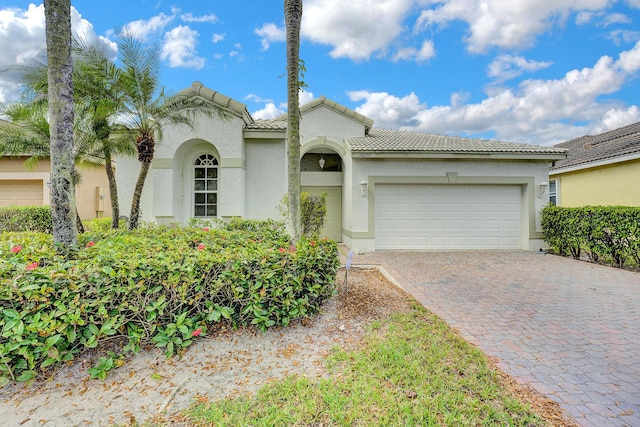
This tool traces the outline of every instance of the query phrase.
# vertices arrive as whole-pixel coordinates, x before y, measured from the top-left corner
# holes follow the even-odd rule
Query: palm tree
[[[121,92],[124,109],[120,116],[121,120],[135,138],[135,145],[141,167],[134,191],[129,222],[129,229],[134,229],[138,227],[140,211],[140,201],[144,184],[155,152],[156,137],[161,137],[162,125],[170,123],[190,126],[190,121],[199,114],[204,114],[209,117],[214,116],[225,118],[229,117],[229,113],[224,107],[198,97],[190,97],[183,95],[167,96],[159,82],[159,50],[157,46],[145,44],[133,34],[124,32],[120,35],[119,50],[119,58],[122,64],[119,68],[118,83]]]
[[[30,168],[35,167],[40,159],[51,157],[49,112],[45,97],[31,102],[17,103],[9,105],[0,105],[0,115],[7,117],[9,121],[0,121],[0,156],[28,156],[25,165]],[[95,144],[90,138],[76,131],[74,135],[74,165],[86,161],[96,163],[99,159],[94,151]],[[81,175],[75,167],[72,172],[74,189],[80,182]],[[77,231],[80,233],[85,232],[74,203]]]
[[[71,0],[44,0],[48,68],[50,143],[52,186],[51,192],[52,198],[53,242],[63,252],[67,252],[77,246],[77,239],[74,178],[73,126],[74,122],[72,64],[71,53]]]
[[[104,163],[105,169],[109,184],[112,213],[112,228],[118,228],[120,215],[116,180],[112,160],[116,154],[135,155],[135,148],[129,138],[122,138],[123,125],[114,120],[122,109],[121,94],[117,84],[118,70],[114,63],[108,57],[103,48],[96,44],[88,44],[83,40],[75,38],[72,45],[74,56],[73,68],[74,96],[76,115],[75,132],[75,138],[83,140],[76,146],[76,150],[81,150],[78,154],[90,155],[91,163]],[[23,84],[23,99],[34,102],[39,100],[48,93],[48,68],[46,64],[35,63],[25,66],[17,67]]]
[[[300,238],[301,232],[300,195],[300,137],[299,128],[300,124],[299,99],[300,84],[299,79],[299,60],[300,30],[302,14],[302,0],[284,0],[284,11],[286,27],[287,88],[288,108],[287,138],[288,170],[288,187],[289,229],[290,237],[293,243],[297,242]]]
[[[95,139],[96,145],[95,149],[104,160],[104,164],[109,184],[112,213],[112,228],[118,229],[120,214],[116,179],[113,168],[112,158],[118,154],[131,155],[135,154],[135,148],[129,138],[123,137],[123,132],[127,130],[123,125],[117,122],[118,113],[123,110],[121,89],[118,84],[119,71],[115,64],[108,58],[104,50],[97,45],[89,45],[80,40],[76,40],[75,47],[76,58],[74,71],[75,79],[75,97],[79,112],[84,118],[83,135],[92,135]]]

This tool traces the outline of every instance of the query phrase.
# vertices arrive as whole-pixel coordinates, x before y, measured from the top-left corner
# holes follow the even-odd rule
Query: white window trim
[[[549,188],[549,201],[551,201],[551,197],[554,196],[556,200],[554,205],[556,206],[560,206],[560,190],[559,192],[560,186],[560,180],[558,179],[550,179],[549,182],[550,183]],[[553,194],[551,191],[551,183],[555,183],[555,191]]]
[[[221,174],[220,159],[214,153],[208,152],[204,152],[199,154],[194,157],[191,163],[191,192],[190,190],[191,198],[191,217],[196,218],[219,218],[220,184],[220,172]],[[195,183],[195,168],[197,167],[196,163],[202,156],[210,156],[214,158],[217,163],[215,167],[217,170],[216,185],[216,189],[215,194],[217,195],[216,202],[216,216],[196,216],[196,206],[195,198],[196,194]],[[208,192],[203,194],[209,194]]]

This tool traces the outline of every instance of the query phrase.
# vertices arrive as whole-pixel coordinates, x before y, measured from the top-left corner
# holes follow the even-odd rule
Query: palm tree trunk
[[[108,178],[110,194],[110,198],[112,211],[112,229],[119,229],[119,206],[117,190],[117,184],[115,176],[113,171],[112,164],[110,149],[106,143],[103,143],[103,149],[105,156],[105,165],[106,173]]]
[[[287,82],[288,112],[287,135],[288,175],[288,184],[289,232],[291,241],[295,244],[300,238],[301,232],[300,195],[300,145],[299,122],[300,118],[299,107],[299,92],[300,88],[299,75],[299,60],[300,30],[302,14],[302,0],[284,0],[284,10],[286,27],[287,73],[288,77]]]
[[[75,212],[76,210],[76,219],[77,231],[79,234],[83,234],[85,231],[84,226],[76,206]]]
[[[75,203],[73,129],[74,121],[71,46],[71,7],[70,0],[45,0],[46,35],[48,64],[48,89],[50,128],[51,180],[51,199],[53,230],[53,239],[62,252],[67,252],[77,245],[76,210]]]
[[[139,175],[134,191],[132,201],[131,212],[129,222],[129,231],[137,228],[139,224],[140,206],[141,197],[144,184],[150,167],[151,161],[145,161],[141,163],[141,167]]]

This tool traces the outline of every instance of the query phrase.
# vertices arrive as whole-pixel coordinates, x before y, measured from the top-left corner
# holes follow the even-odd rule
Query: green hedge
[[[52,232],[52,216],[50,206],[10,206],[8,207],[0,207],[0,232],[9,232],[34,231],[51,234]]]
[[[604,206],[591,206],[572,208],[550,206],[543,208],[541,222],[546,242],[560,255],[571,255],[575,258],[579,258],[584,251],[595,262],[609,262],[618,267],[622,267],[626,264],[634,263],[636,267],[640,267],[640,208],[636,207]]]
[[[72,261],[58,257],[52,247],[51,236],[40,233],[7,233],[0,235],[0,303],[2,310],[0,321],[0,379],[29,380],[53,365],[70,360],[83,349],[96,347],[106,339],[120,338],[124,346],[123,352],[137,352],[143,344],[151,343],[164,348],[168,357],[187,346],[212,323],[225,320],[237,325],[254,325],[261,330],[316,313],[323,302],[335,293],[335,277],[339,266],[337,244],[326,240],[301,240],[297,247],[289,247],[287,234],[274,232],[270,225],[264,225],[272,232],[266,237],[258,224],[242,226],[236,223],[236,230],[199,228],[163,228],[112,232],[104,236],[97,232],[80,235],[83,248]]]

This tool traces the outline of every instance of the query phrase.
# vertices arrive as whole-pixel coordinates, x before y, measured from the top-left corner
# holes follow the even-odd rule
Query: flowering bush
[[[70,360],[83,349],[97,347],[107,338],[122,337],[125,344],[122,352],[137,352],[144,343],[163,347],[168,357],[188,346],[214,322],[227,321],[237,325],[254,325],[261,330],[276,325],[286,325],[293,319],[312,315],[320,309],[322,303],[335,292],[335,278],[338,266],[337,245],[330,241],[300,241],[296,247],[290,247],[287,235],[270,229],[264,234],[256,223],[246,227],[236,223],[232,231],[222,228],[206,231],[201,228],[166,228],[98,233],[80,236],[80,244],[86,247],[77,252],[74,259],[65,259],[56,255],[50,235],[38,233],[4,233],[0,235],[0,379],[30,380],[53,365]]]

